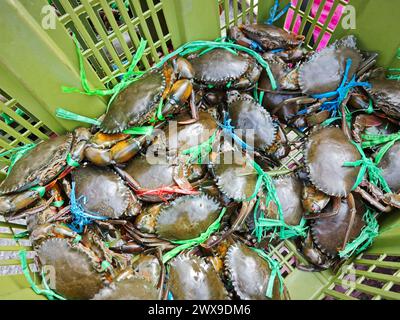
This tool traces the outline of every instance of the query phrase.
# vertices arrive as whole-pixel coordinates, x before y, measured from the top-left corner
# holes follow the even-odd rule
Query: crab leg
[[[349,94],[343,102],[342,102],[340,107],[342,115],[342,121],[341,123],[342,129],[344,133],[349,140],[352,140],[352,137],[351,130],[348,125],[346,117],[345,107],[350,97],[350,95]]]
[[[47,202],[43,204],[30,209],[26,210],[15,215],[13,215],[6,220],[11,221],[13,221],[27,217],[27,216],[35,214],[40,212],[44,210],[50,206],[50,205],[54,200],[55,196],[52,196]]]
[[[384,206],[367,192],[361,188],[359,187],[358,186],[355,190],[355,192],[359,193],[362,197],[364,199],[380,211],[383,212],[390,212],[394,209],[390,206]]]
[[[345,247],[348,241],[349,241],[350,233],[353,227],[357,210],[356,211],[354,196],[350,193],[347,199],[348,205],[350,209],[350,220],[348,225],[347,228],[345,236],[344,241],[342,248],[343,251]]]
[[[206,242],[203,246],[207,248],[210,248],[218,244],[229,236],[239,228],[246,219],[250,213],[252,211],[257,200],[255,199],[250,200],[252,201],[247,202],[243,202],[242,207],[236,219],[229,230],[224,233],[218,238],[210,243]]]

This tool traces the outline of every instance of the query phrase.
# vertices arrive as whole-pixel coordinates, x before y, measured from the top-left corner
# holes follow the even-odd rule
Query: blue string
[[[254,50],[258,52],[264,52],[264,50],[259,43],[255,41],[251,41],[250,45],[250,49]]]
[[[173,296],[171,291],[168,291],[167,301],[168,300],[174,300]]]
[[[279,11],[280,5],[279,0],[275,0],[275,3],[271,9],[269,19],[265,23],[270,25],[272,24],[278,20],[287,12],[291,5],[290,2],[283,8]]]
[[[347,96],[350,90],[355,87],[362,87],[371,88],[371,84],[367,82],[357,82],[355,74],[352,79],[348,82],[348,77],[352,62],[352,59],[349,58],[347,61],[345,70],[342,82],[336,91],[329,92],[318,94],[312,95],[313,98],[318,99],[330,98],[337,97],[333,100],[324,102],[318,109],[324,111],[326,110],[330,112],[332,117],[335,117],[337,114],[340,106],[343,101]],[[298,115],[303,115],[308,113],[307,109],[299,111]]]
[[[219,123],[218,124],[223,130],[223,132],[227,134],[232,137],[232,138],[236,143],[240,145],[242,149],[247,150],[255,150],[234,133],[235,127],[234,128],[231,124],[231,120],[228,115],[227,112],[224,116],[224,120],[223,124]]]
[[[72,216],[73,220],[69,226],[72,230],[78,233],[82,233],[85,226],[90,224],[94,220],[107,220],[108,217],[101,216],[94,212],[86,211],[83,206],[87,203],[87,197],[82,195],[76,200],[75,187],[75,182],[73,181],[71,186],[70,203],[70,209]]]

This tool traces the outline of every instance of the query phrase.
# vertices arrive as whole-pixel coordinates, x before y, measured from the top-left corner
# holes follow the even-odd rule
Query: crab
[[[343,167],[344,162],[354,162],[360,160],[361,157],[357,149],[346,136],[340,128],[334,127],[327,127],[316,131],[309,136],[304,151],[305,160],[308,170],[309,178],[314,186],[319,190],[330,196],[345,197],[349,195],[356,181],[360,168],[350,167]]]
[[[134,261],[131,266],[121,272],[110,284],[103,288],[94,296],[93,300],[160,300],[164,295],[163,290],[165,279],[165,269],[161,259],[161,254],[160,250],[155,250],[151,249],[139,255]],[[154,250],[156,254],[152,254]]]
[[[213,199],[205,195],[200,194],[198,195],[189,195],[180,197],[168,204],[164,204],[160,211],[156,210],[154,215],[145,221],[151,224],[145,229],[149,230],[155,230],[157,234],[146,233],[142,232],[135,227],[135,223],[124,226],[133,240],[148,247],[155,247],[159,246],[163,249],[174,248],[173,242],[196,238],[206,231],[211,224],[216,221],[220,214],[220,204]]]
[[[68,236],[65,233],[63,237],[48,237],[41,240],[36,250],[39,264],[42,267],[52,268],[54,278],[54,290],[66,299],[91,299],[108,283],[112,281],[119,269],[124,269],[127,265],[127,260],[122,256],[116,254],[109,250],[101,239],[94,232],[88,231],[81,238]],[[69,234],[74,235],[71,229]]]
[[[132,126],[140,126],[148,122],[153,116],[162,98],[165,102],[162,112],[164,116],[180,111],[189,98],[192,98],[191,105],[194,118],[197,118],[195,107],[192,103],[194,96],[192,85],[193,72],[192,67],[186,59],[179,57],[170,63],[166,63],[162,69],[154,69],[147,72],[140,78],[136,81],[132,83],[118,94],[112,102],[100,125],[101,132],[112,134],[120,133]]]
[[[295,57],[299,54],[295,49],[301,45],[305,38],[303,35],[298,35],[286,31],[273,25],[263,24],[249,24],[247,25],[241,25],[238,27],[234,27],[230,29],[230,37],[234,39],[238,44],[262,51],[269,51],[279,49],[283,49],[290,58]]]
[[[294,175],[287,176],[281,177],[274,179],[274,183],[278,198],[280,203],[282,207],[283,217],[286,224],[294,226],[298,225],[303,217],[304,211],[301,200],[303,187],[302,183],[300,179]],[[267,217],[274,219],[279,219],[279,217],[275,203],[272,201],[267,209]]]
[[[322,213],[315,217],[311,224],[309,236],[304,241],[302,251],[306,258],[314,266],[308,267],[300,266],[300,268],[308,270],[314,270],[327,269],[335,263],[338,257],[339,252],[345,248],[346,244],[358,237],[365,224],[363,217],[367,209],[360,196],[351,194],[348,199],[334,198],[328,205]]]
[[[225,49],[217,48],[203,54],[192,55],[189,60],[193,67],[194,73],[194,79],[195,87],[201,90],[214,89],[211,91],[216,91],[223,90],[227,88],[241,90],[248,90],[255,86],[261,74],[261,67],[252,57],[245,53],[239,51],[236,55]]]
[[[240,93],[236,91],[231,91],[227,93],[228,99],[227,110],[224,117],[224,132],[227,132],[236,142],[235,131],[243,134],[244,138],[240,140],[246,142],[246,145],[239,141],[242,148],[250,148],[249,152],[255,152],[256,156],[261,158],[268,162],[267,157],[274,166],[291,151],[287,139],[283,129],[280,125],[273,121],[269,113],[249,95]]]
[[[119,175],[112,170],[107,168],[96,167],[92,165],[88,165],[79,168],[72,173],[72,180],[75,185],[75,198],[79,201],[79,199],[84,199],[81,204],[84,210],[93,214],[112,219],[119,219],[123,217],[128,217],[135,216],[141,211],[141,203]]]
[[[225,265],[232,283],[234,290],[241,300],[266,300],[270,299],[266,295],[266,291],[270,280],[272,271],[267,261],[266,261],[244,244],[237,242],[229,247],[228,251],[225,258]],[[274,280],[272,298],[274,300],[282,300],[287,298],[287,293],[281,295],[279,291],[279,281],[277,277]],[[252,270],[251,275],[249,274],[248,270]]]
[[[342,87],[345,88],[355,76],[359,78],[375,63],[375,59],[371,57],[367,59],[360,53],[357,47],[355,37],[349,36],[337,41],[331,45],[316,53],[307,61],[301,64],[298,69],[298,79],[301,91],[304,96],[298,97],[296,103],[302,105],[308,105],[298,113],[298,117],[305,118],[309,126],[320,124],[338,112],[343,105],[345,105],[352,95],[343,98],[337,90]],[[349,92],[354,86],[369,86],[365,83],[355,82],[348,88]],[[343,78],[346,74],[347,78]]]
[[[84,128],[78,128],[73,132],[42,142],[27,152],[16,162],[7,176],[2,182],[0,186],[0,214],[11,216],[31,206],[43,196],[45,191],[50,190],[56,182],[64,177],[68,174],[83,160],[84,150],[87,142],[90,137],[90,132]]]
[[[181,254],[169,262],[169,277],[168,284],[170,292],[175,300],[228,300],[228,294],[223,283],[212,265],[206,262],[205,259],[189,254]]]
[[[371,87],[367,90],[370,95],[374,101],[375,105],[384,112],[387,116],[392,117],[396,119],[400,119],[400,85],[399,81],[395,80],[390,80],[383,76],[370,79]]]
[[[115,167],[115,169],[131,187],[134,191],[138,198],[146,202],[163,202],[171,200],[180,195],[189,195],[198,193],[190,184],[203,175],[203,173],[200,166],[200,172],[193,170],[195,174],[190,174],[191,170],[191,166],[182,161],[178,158],[163,157],[161,161],[153,162],[158,159],[151,160],[145,155],[141,155],[131,160],[124,168]]]

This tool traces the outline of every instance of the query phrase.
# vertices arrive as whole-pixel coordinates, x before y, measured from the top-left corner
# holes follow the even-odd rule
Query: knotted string
[[[356,239],[351,242],[346,244],[344,250],[340,251],[339,254],[340,258],[348,258],[355,254],[357,255],[365,250],[371,245],[374,240],[379,234],[379,225],[375,216],[374,212],[369,208],[364,215],[363,219],[366,223],[362,230],[360,234]]]
[[[280,272],[280,266],[279,262],[275,260],[263,251],[263,250],[255,248],[250,248],[254,251],[263,259],[268,263],[270,270],[271,268],[271,273],[268,282],[267,289],[265,294],[268,298],[272,299],[273,295],[273,288],[276,276],[278,276],[280,286],[279,291],[281,296],[282,295],[284,290],[284,281],[282,276]]]
[[[87,198],[83,195],[76,199],[75,188],[75,181],[73,181],[71,186],[70,203],[70,211],[72,215],[72,221],[69,226],[72,230],[78,233],[82,233],[85,226],[91,224],[95,220],[103,220],[103,221],[108,219],[108,217],[102,216],[97,213],[84,210],[84,206],[87,202]]]
[[[82,53],[80,49],[79,43],[75,35],[73,33],[73,39],[75,43],[77,55],[78,55],[80,68],[81,84],[84,92],[77,88],[72,88],[63,86],[62,89],[64,92],[69,93],[76,92],[88,95],[107,96],[111,95],[110,101],[109,101],[106,112],[107,112],[109,107],[119,93],[128,86],[142,77],[146,72],[140,71],[134,71],[143,55],[147,44],[146,40],[141,39],[139,46],[128,69],[126,73],[123,74],[120,82],[115,86],[111,89],[107,90],[95,89],[94,90],[90,88],[86,73],[84,66],[84,62]]]
[[[386,135],[362,135],[362,138],[367,141],[363,141],[362,146],[365,148],[373,147],[381,144],[386,143],[379,151],[375,158],[375,162],[378,166],[382,159],[389,149],[393,147],[396,142],[400,141],[400,132],[398,132],[398,133]]]
[[[284,7],[281,10],[279,0],[275,0],[275,2],[273,6],[271,7],[270,11],[270,15],[268,19],[265,23],[270,25],[272,24],[281,18],[289,9],[291,5],[290,2]]]
[[[170,243],[179,244],[179,246],[171,250],[163,255],[163,263],[166,263],[180,253],[181,251],[189,249],[201,244],[208,240],[213,233],[219,230],[222,219],[226,211],[226,208],[223,208],[218,218],[208,227],[206,231],[196,238],[185,240],[174,240]]]
[[[83,116],[69,111],[61,108],[57,108],[56,111],[56,116],[59,118],[86,123],[94,125],[99,126],[102,124],[99,120]],[[123,130],[122,133],[133,135],[150,135],[153,133],[154,127],[152,126],[142,126],[140,127],[133,127]]]
[[[228,115],[229,114],[225,113],[224,118],[224,120],[222,124],[218,122],[217,123],[220,128],[222,128],[223,132],[231,137],[243,150],[254,151],[254,147],[250,146],[245,142],[238,136],[235,133],[235,127],[231,125],[231,120]]]
[[[264,214],[260,215],[257,215],[259,204],[259,200],[257,200],[254,211],[254,221],[255,227],[254,232],[259,243],[269,230],[274,230],[274,235],[279,229],[279,236],[281,240],[297,236],[305,237],[307,228],[305,225],[306,220],[302,219],[301,223],[297,226],[287,225],[284,220],[284,216],[282,207],[277,194],[275,186],[272,179],[268,173],[264,172],[262,168],[254,161],[252,159],[252,164],[258,175],[254,192],[246,201],[249,201],[257,197],[258,194],[261,187],[265,188],[266,198],[265,205],[266,203],[267,208],[272,201],[275,204],[277,208],[279,219],[269,219],[265,218]]]
[[[328,110],[333,118],[337,115],[337,114],[341,104],[347,96],[351,89],[357,87],[361,87],[370,88],[371,84],[367,82],[356,82],[356,75],[348,82],[348,78],[352,62],[352,59],[348,58],[347,61],[345,70],[342,81],[339,87],[335,91],[312,95],[313,98],[318,99],[328,99],[335,98],[329,101],[325,101],[319,108],[319,110],[323,111]],[[308,113],[308,109],[302,109],[297,115],[303,115]]]
[[[28,266],[26,254],[26,250],[22,250],[17,254],[19,254],[22,271],[31,288],[36,294],[45,296],[50,300],[66,300],[65,298],[57,294],[52,290],[51,290],[47,284],[47,283],[42,270],[42,278],[45,289],[42,289],[37,286],[31,276],[30,273]]]
[[[363,182],[366,172],[368,172],[369,181],[374,185],[382,188],[386,192],[392,193],[386,181],[382,175],[382,169],[377,167],[377,164],[371,159],[366,156],[361,146],[353,141],[351,141],[353,145],[357,148],[362,158],[362,159],[357,161],[351,162],[345,162],[342,166],[349,167],[357,167],[361,166],[360,170],[355,183],[352,189],[353,191]]]
[[[216,130],[211,137],[204,142],[196,146],[186,149],[181,152],[184,155],[190,155],[190,157],[187,162],[192,164],[195,160],[198,164],[203,164],[204,157],[208,156],[212,151],[213,147],[217,134],[218,130]]]
[[[24,156],[27,152],[36,147],[36,144],[32,143],[33,144],[27,144],[23,146],[14,148],[6,151],[0,154],[0,158],[11,154],[12,155],[10,159],[10,164],[7,171],[8,176],[16,162]]]

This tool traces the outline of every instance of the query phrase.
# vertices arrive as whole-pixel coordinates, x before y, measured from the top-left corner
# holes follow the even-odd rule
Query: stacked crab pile
[[[0,211],[8,221],[25,218],[39,268],[51,267],[55,278],[51,287],[45,282],[45,289],[35,289],[51,298],[82,299],[287,299],[291,295],[284,286],[279,263],[269,254],[270,246],[288,239],[293,240],[310,264],[297,267],[311,271],[329,268],[366,249],[378,233],[377,216],[399,206],[400,132],[400,83],[386,78],[383,70],[374,68],[376,54],[359,52],[353,36],[340,40],[320,52],[309,52],[302,48],[303,37],[294,35],[271,25],[255,25],[231,28],[229,39],[188,43],[145,72],[134,71],[146,44],[141,45],[128,72],[114,89],[106,91],[112,95],[107,112],[98,119],[90,119],[60,109],[57,116],[94,124],[90,129],[79,127],[73,132],[17,151],[12,158],[7,177],[0,186]],[[303,150],[303,163],[283,166],[291,151]],[[286,135],[289,130],[297,132],[301,140],[289,142]],[[82,79],[86,93],[93,94]]]

